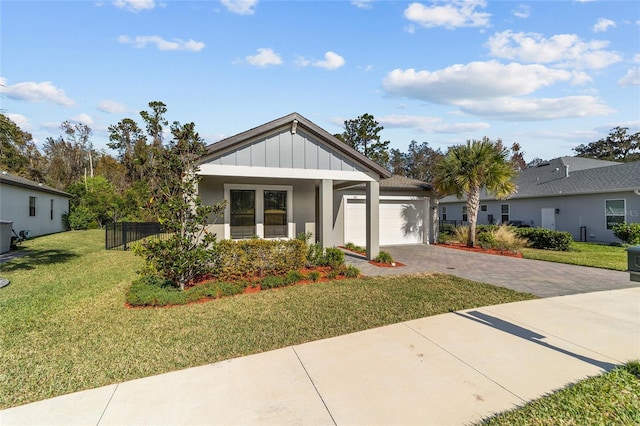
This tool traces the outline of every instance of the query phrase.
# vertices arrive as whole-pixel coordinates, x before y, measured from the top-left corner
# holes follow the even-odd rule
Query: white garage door
[[[406,199],[408,200],[381,200],[379,213],[380,223],[380,245],[415,244],[423,243],[422,228],[422,223],[424,200]],[[347,199],[345,214],[345,243],[350,242],[363,247],[366,243],[366,223],[365,200],[357,199]]]

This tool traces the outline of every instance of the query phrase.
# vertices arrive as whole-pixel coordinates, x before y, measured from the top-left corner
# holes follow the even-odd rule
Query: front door
[[[550,229],[551,230],[555,230],[555,208],[542,208],[541,213],[541,224],[542,228]]]

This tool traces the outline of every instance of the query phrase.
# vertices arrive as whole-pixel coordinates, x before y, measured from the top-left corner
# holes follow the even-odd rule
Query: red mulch
[[[456,243],[446,243],[444,244],[438,244],[439,246],[447,248],[451,248],[455,249],[475,252],[488,254],[499,255],[518,258],[523,258],[523,254],[519,252],[499,250],[493,249],[484,249],[478,246],[472,247],[468,247],[464,244]]]
[[[399,267],[406,266],[406,265],[400,262],[388,263],[377,262],[372,260],[371,261],[367,262],[375,266],[380,267]]]

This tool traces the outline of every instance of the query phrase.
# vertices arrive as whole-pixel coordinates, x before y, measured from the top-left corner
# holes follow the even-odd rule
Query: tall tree
[[[480,201],[480,194],[483,189],[497,198],[502,199],[507,198],[516,192],[516,186],[513,180],[516,174],[516,170],[509,158],[509,152],[500,144],[485,137],[481,140],[470,140],[465,144],[451,147],[436,167],[435,186],[441,195],[454,195],[460,198],[466,195],[466,203],[469,221],[467,245],[472,248],[475,244],[475,238],[477,219]]]
[[[150,166],[154,167],[156,163],[156,159],[164,149],[163,140],[163,133],[164,127],[168,125],[168,120],[165,119],[165,115],[167,111],[166,105],[160,101],[153,101],[148,103],[150,111],[140,111],[140,114],[145,123],[147,132],[152,141],[150,152]]]
[[[129,183],[143,179],[145,174],[145,169],[149,161],[150,149],[147,145],[147,138],[134,120],[129,118],[125,118],[115,125],[109,126],[109,140],[108,147],[117,151],[120,162],[124,165]]]
[[[0,114],[0,168],[14,174],[36,181],[40,182],[44,181],[44,159],[32,139],[32,135],[22,130],[17,124],[4,114]]]
[[[640,131],[633,134],[628,134],[628,128],[617,126],[612,129],[607,137],[585,145],[580,145],[573,149],[578,157],[590,158],[604,160],[623,162],[631,162],[640,160]]]
[[[414,140],[412,140],[406,155],[407,163],[407,172],[406,176],[415,179],[427,182],[432,182],[435,176],[435,166],[437,163],[444,155],[439,149],[435,150],[429,146],[428,142],[424,142],[419,144]]]
[[[381,141],[380,132],[385,128],[376,121],[372,115],[366,113],[354,119],[344,121],[344,132],[334,136],[348,145],[385,168],[389,162],[389,155],[388,148],[390,141]]]

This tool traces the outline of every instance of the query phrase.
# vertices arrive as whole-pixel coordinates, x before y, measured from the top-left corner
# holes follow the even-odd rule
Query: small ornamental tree
[[[183,125],[175,121],[170,128],[173,138],[166,150],[159,152],[151,183],[151,196],[149,207],[169,234],[169,239],[151,239],[144,243],[139,253],[146,259],[146,270],[172,281],[183,291],[188,282],[199,276],[210,272],[216,253],[215,235],[210,233],[206,229],[210,217],[216,218],[224,211],[225,202],[204,206],[197,192],[198,183],[200,179],[198,161],[205,151],[204,143],[194,129],[194,122]]]

